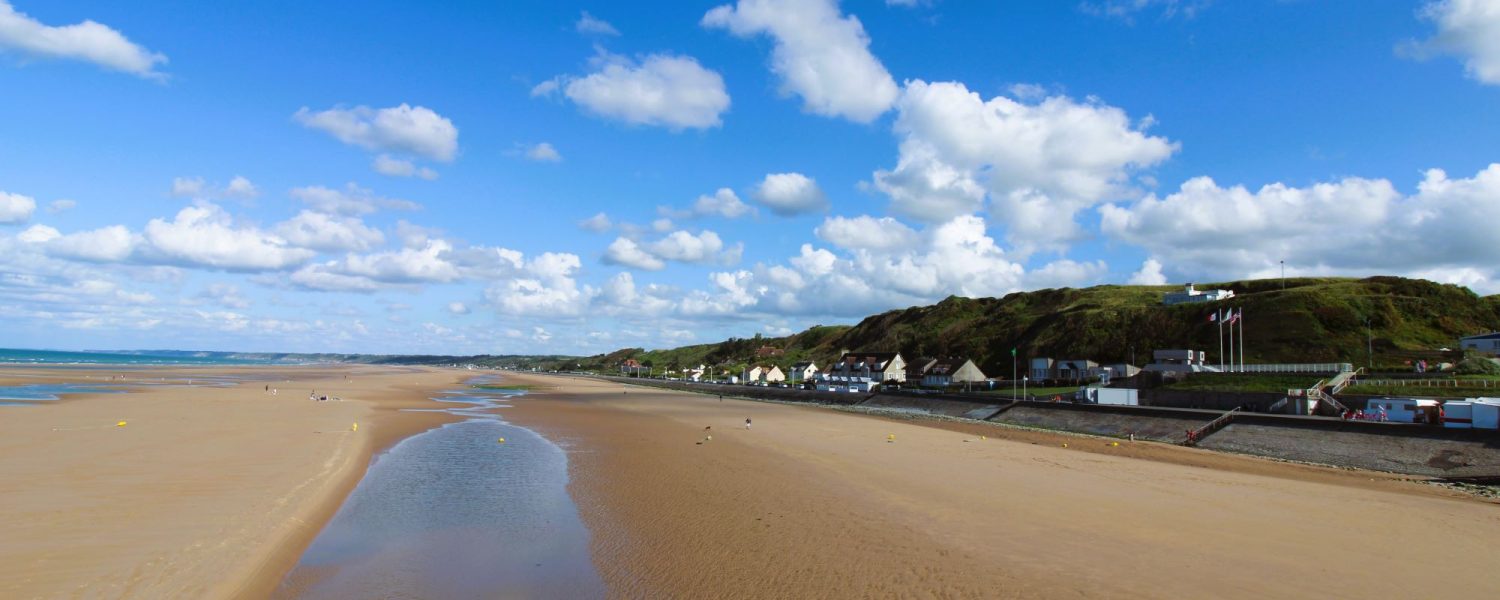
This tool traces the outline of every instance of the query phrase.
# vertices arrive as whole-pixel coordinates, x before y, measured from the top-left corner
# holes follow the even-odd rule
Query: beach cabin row
[[[1474,398],[1460,401],[1450,401],[1442,404],[1443,412],[1442,420],[1444,428],[1479,429],[1500,430],[1500,398]]]

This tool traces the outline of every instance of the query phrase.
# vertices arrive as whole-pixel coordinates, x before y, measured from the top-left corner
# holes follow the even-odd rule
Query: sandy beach
[[[73,382],[96,383],[123,375],[125,384],[155,383],[156,387],[133,387],[130,393],[71,396],[30,406],[0,407],[0,598],[94,597],[165,598],[266,597],[358,481],[374,451],[454,418],[442,413],[396,412],[402,408],[432,408],[431,392],[452,388],[473,373],[454,370],[366,367],[215,367],[65,369],[8,367],[0,370],[0,384]],[[221,376],[244,378],[234,387],[161,386]],[[341,402],[312,402],[310,391],[341,397]]]
[[[508,380],[542,386],[504,414],[570,448],[571,492],[590,530],[595,563],[616,597],[861,597],[998,598],[1179,597],[1257,598],[1486,597],[1500,595],[1492,567],[1500,556],[1500,507],[1425,485],[1372,473],[1327,469],[1148,443],[1109,445],[1108,440],[981,426],[910,422],[809,407],[750,402],[571,378],[507,375]]]

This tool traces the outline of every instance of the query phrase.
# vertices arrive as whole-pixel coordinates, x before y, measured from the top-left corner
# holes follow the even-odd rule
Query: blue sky
[[[356,7],[301,3],[0,1],[0,235],[0,346],[70,349],[151,348],[406,353],[592,353],[630,346],[663,347],[762,333],[776,335],[957,295],[986,296],[1047,287],[1219,280],[1288,275],[1402,274],[1467,285],[1481,294],[1500,292],[1500,246],[1494,243],[1500,188],[1500,0],[1422,2],[1134,0],[1011,3],[758,0],[616,4],[370,1]]]

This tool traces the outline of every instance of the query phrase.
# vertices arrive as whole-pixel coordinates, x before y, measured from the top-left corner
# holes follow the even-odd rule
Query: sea
[[[45,365],[249,365],[266,364],[299,364],[299,361],[293,361],[271,355],[259,355],[221,352],[169,351],[66,351],[19,349],[0,349],[0,364]]]

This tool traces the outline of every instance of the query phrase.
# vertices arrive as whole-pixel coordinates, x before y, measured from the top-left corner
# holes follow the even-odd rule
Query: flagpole
[[[1220,373],[1225,372],[1225,364],[1223,350],[1223,324],[1222,311],[1215,309],[1215,319],[1218,325],[1219,342],[1218,352],[1218,356],[1220,363]]]
[[[1245,360],[1245,355],[1244,348],[1245,338],[1243,326],[1244,322],[1243,313],[1243,308],[1240,308],[1238,322],[1240,329],[1240,360],[1241,372],[1244,372]]]
[[[1234,338],[1234,308],[1229,309],[1230,314],[1229,333],[1229,369],[1232,373],[1235,369],[1234,347],[1235,347]]]

